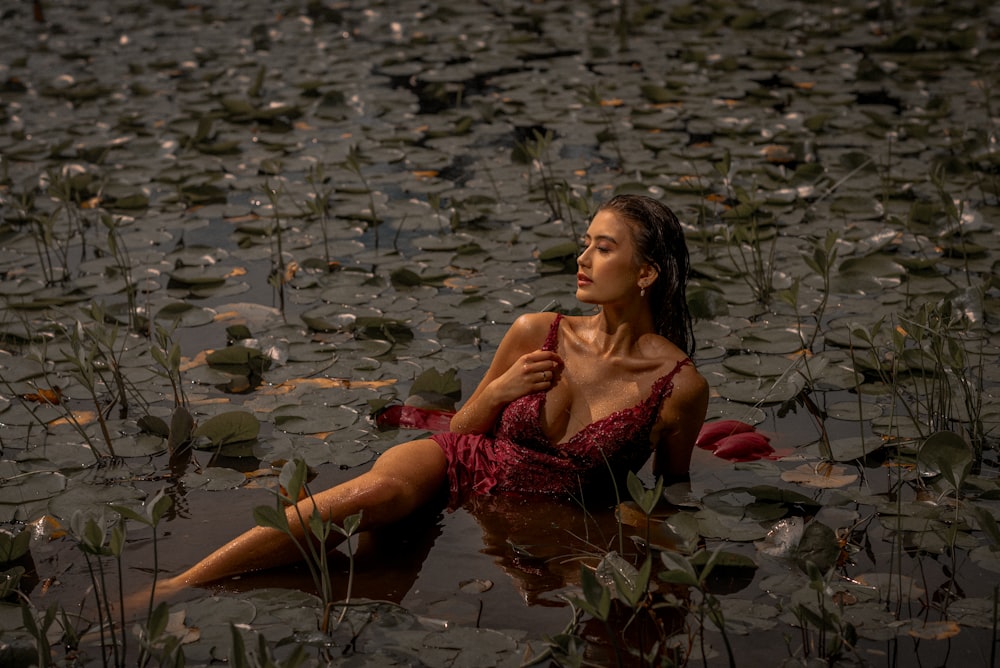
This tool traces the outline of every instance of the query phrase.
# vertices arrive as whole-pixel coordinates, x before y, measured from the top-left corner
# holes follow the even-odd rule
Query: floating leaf
[[[181,480],[188,489],[202,489],[206,491],[220,491],[234,489],[244,484],[246,479],[242,473],[233,469],[220,467],[208,467],[196,472],[190,472],[184,475]]]
[[[21,399],[31,402],[57,405],[61,403],[63,395],[62,389],[58,386],[55,386],[50,389],[46,388],[41,388],[34,392],[20,395]]]
[[[781,479],[787,482],[792,482],[815,488],[826,489],[843,487],[849,485],[858,479],[858,475],[845,473],[845,468],[826,463],[818,464],[802,464],[794,469],[782,472]]]
[[[884,444],[883,440],[873,437],[846,437],[829,441],[829,455],[834,461],[845,462],[860,459],[882,448]]]
[[[806,565],[810,563],[814,565],[824,574],[835,566],[840,555],[841,549],[834,530],[819,521],[814,520],[805,525],[802,536],[792,555],[802,571],[807,572]]]
[[[245,411],[229,411],[214,416],[198,426],[194,431],[193,435],[197,437],[205,437],[215,446],[220,446],[255,440],[259,433],[260,423],[253,414]]]
[[[953,621],[924,621],[920,622],[914,622],[907,630],[908,635],[915,638],[930,640],[944,640],[955,636],[959,634],[961,630],[959,625]]]
[[[10,504],[19,505],[51,498],[64,490],[67,484],[67,478],[59,473],[39,472],[9,480],[5,480],[0,489],[0,504]]]

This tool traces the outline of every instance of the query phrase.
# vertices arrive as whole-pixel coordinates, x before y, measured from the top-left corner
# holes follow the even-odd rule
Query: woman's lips
[[[582,274],[577,274],[577,281],[578,287],[583,287],[592,284],[592,281],[586,276]]]

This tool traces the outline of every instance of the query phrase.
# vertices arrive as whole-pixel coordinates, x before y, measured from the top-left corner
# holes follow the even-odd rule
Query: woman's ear
[[[651,286],[657,280],[659,273],[658,269],[655,265],[645,264],[639,270],[638,282],[640,287],[647,288]]]

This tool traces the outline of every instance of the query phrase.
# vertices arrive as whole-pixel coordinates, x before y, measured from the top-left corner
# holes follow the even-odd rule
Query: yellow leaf
[[[794,469],[782,472],[781,479],[787,482],[798,483],[808,487],[826,489],[843,487],[852,483],[859,477],[855,474],[847,474],[844,467],[822,463],[818,465],[804,464]]]
[[[960,632],[960,627],[955,621],[938,621],[936,622],[926,622],[920,625],[914,625],[908,632],[910,636],[917,638],[931,640],[942,640],[950,638],[956,635]]]
[[[44,388],[39,388],[37,392],[33,393],[22,394],[21,398],[26,401],[41,403],[46,403],[56,405],[61,403],[63,395],[61,388],[58,386],[54,386],[50,389]]]
[[[48,423],[48,426],[61,426],[75,423],[79,425],[88,425],[94,423],[97,419],[97,413],[94,411],[79,410],[81,411],[72,411],[72,421],[67,417],[58,418]]]

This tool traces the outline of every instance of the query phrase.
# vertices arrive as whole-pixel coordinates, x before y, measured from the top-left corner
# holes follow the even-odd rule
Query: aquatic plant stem
[[[992,624],[991,635],[990,668],[996,668],[996,661],[997,645],[1000,640],[998,637],[998,600],[1000,600],[1000,585],[994,585],[993,592]]]
[[[286,269],[283,250],[283,233],[279,209],[279,192],[268,184],[265,184],[265,189],[271,203],[274,222],[271,232],[271,238],[276,244],[276,252],[272,262],[272,271],[273,285],[277,289],[279,301],[279,311],[284,321],[286,317],[285,306],[285,295]]]

